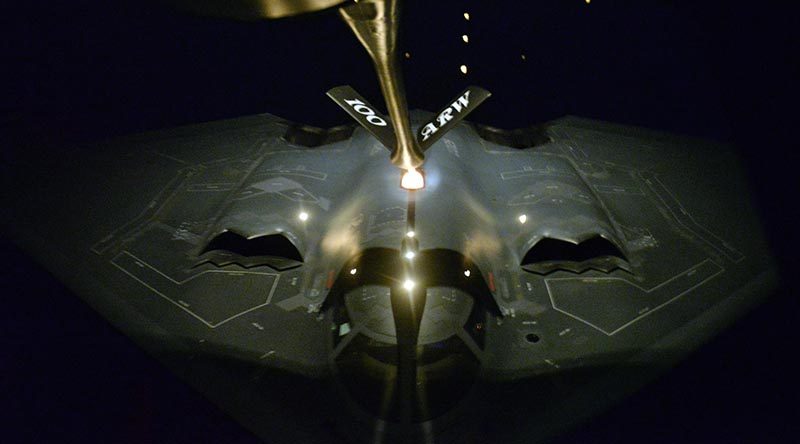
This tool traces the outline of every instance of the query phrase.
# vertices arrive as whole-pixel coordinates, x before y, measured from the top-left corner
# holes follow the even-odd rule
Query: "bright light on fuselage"
[[[525,214],[518,216],[518,221],[522,224],[526,223],[527,219],[527,216]]]
[[[464,271],[464,276],[466,277],[470,277],[471,273],[471,271],[467,269],[467,270]]]
[[[357,269],[356,268],[352,268],[350,271],[351,276],[352,275],[355,275],[357,273]]]
[[[413,168],[404,172],[401,177],[401,188],[408,190],[418,190],[424,188],[425,184],[424,177],[420,172]]]
[[[414,238],[416,234],[415,231],[411,230],[406,233],[406,236],[409,238]]]
[[[410,279],[406,279],[403,283],[403,288],[406,290],[410,291],[415,287],[415,283],[414,281]]]
[[[409,260],[411,260],[415,257],[415,253],[412,251],[407,251],[404,255],[405,258]]]
[[[299,220],[303,221],[307,221],[309,218],[309,214],[306,212],[300,212],[298,215]]]

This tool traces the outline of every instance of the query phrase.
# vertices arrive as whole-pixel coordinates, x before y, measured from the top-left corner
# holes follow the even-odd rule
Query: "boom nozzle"
[[[421,166],[424,160],[424,156],[411,131],[402,79],[397,66],[397,39],[399,19],[399,0],[362,0],[358,3],[339,9],[340,14],[370,55],[377,73],[388,112],[394,126],[396,144],[391,155],[391,160],[394,165],[409,171]]]

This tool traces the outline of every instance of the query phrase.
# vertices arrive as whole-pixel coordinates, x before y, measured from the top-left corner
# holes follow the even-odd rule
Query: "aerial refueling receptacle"
[[[401,178],[401,188],[408,190],[418,190],[424,188],[425,185],[424,176],[421,171],[413,168],[402,173]]]

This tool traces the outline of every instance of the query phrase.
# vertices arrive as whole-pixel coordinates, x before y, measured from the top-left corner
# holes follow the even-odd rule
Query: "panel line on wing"
[[[240,270],[205,270],[190,276],[182,280],[176,280],[157,269],[145,261],[125,249],[111,260],[112,265],[131,277],[156,294],[200,321],[208,327],[213,329],[245,314],[269,305],[276,290],[280,275],[275,273]],[[231,277],[242,276],[248,276],[252,279],[257,279],[261,276],[271,278],[272,282],[266,298],[263,302],[234,313],[227,317],[217,321],[210,321],[190,308],[190,304],[183,300],[165,294],[164,289],[157,289],[158,285],[154,282],[148,282],[144,276],[138,275],[131,267],[125,266],[132,264],[141,269],[155,274],[151,277],[164,280],[164,284],[177,288],[189,283],[194,280],[208,275],[223,274]]]
[[[639,173],[641,178],[658,197],[679,224],[692,234],[704,242],[709,246],[726,257],[734,263],[738,263],[745,259],[744,255],[722,239],[698,223],[663,183],[655,174]],[[717,243],[712,242],[713,238]]]
[[[724,272],[725,268],[710,259],[706,259],[701,262],[678,274],[648,289],[642,287],[635,282],[617,277],[577,278],[548,278],[544,280],[551,305],[557,311],[573,318],[609,336],[613,336],[633,324],[659,310]],[[687,288],[677,288],[678,294],[659,303],[654,308],[647,305],[635,310],[635,315],[626,321],[612,326],[600,327],[597,321],[587,320],[585,315],[574,313],[561,306],[555,301],[559,294],[554,294],[554,284],[559,283],[575,283],[585,290],[592,290],[592,284],[611,283],[621,282],[625,286],[636,290],[636,294],[626,294],[620,291],[614,294],[630,297],[634,300],[637,296],[650,295],[669,285],[678,283],[681,278],[688,279],[694,277],[702,268],[708,268],[705,274],[699,274],[696,278],[703,278],[695,282],[686,282],[691,285]],[[597,300],[582,302],[591,303],[595,307],[604,307],[613,306],[619,310],[618,304],[598,304]],[[582,295],[571,292],[563,292],[568,297],[580,298]],[[599,317],[602,313],[593,313]]]

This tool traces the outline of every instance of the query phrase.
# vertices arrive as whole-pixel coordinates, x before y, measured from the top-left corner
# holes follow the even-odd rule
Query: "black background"
[[[779,263],[783,283],[771,299],[657,382],[558,442],[796,442],[798,437],[797,292],[797,143],[798,13],[778,2],[681,4],[664,1],[621,2],[564,0],[503,2],[407,0],[403,18],[402,50],[412,56],[402,62],[410,106],[434,111],[469,84],[481,85],[494,93],[469,120],[509,128],[525,126],[569,114],[669,131],[733,144],[748,169],[767,239]],[[323,93],[335,85],[350,84],[376,105],[383,103],[368,57],[333,11],[269,22],[247,23],[178,14],[154,2],[76,0],[68,2],[33,2],[0,6],[0,127],[4,168],[13,168],[15,154],[29,146],[64,146],[147,130],[264,112],[323,127],[343,123],[349,119]],[[0,250],[3,263],[0,327],[0,440],[4,442],[254,442],[258,441],[148,357],[5,239]],[[457,69],[463,63],[470,68],[466,77]],[[470,44],[462,43],[461,34],[469,34]]]

